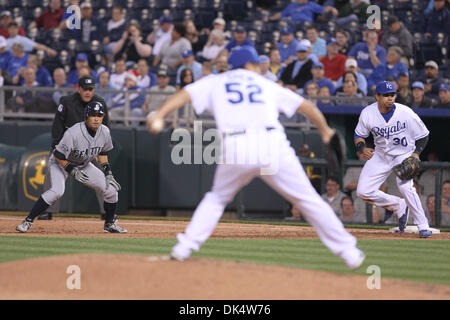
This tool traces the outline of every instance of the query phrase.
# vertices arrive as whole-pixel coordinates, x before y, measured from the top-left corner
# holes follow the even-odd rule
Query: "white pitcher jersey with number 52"
[[[269,127],[284,130],[278,119],[279,113],[282,112],[289,117],[293,115],[304,100],[301,96],[253,72],[243,69],[237,69],[220,74],[207,76],[198,80],[184,88],[189,94],[191,98],[192,104],[197,114],[201,114],[205,111],[210,111],[215,117],[218,129],[223,132],[228,132],[251,129],[260,130]]]
[[[387,114],[382,115],[378,108],[378,103],[376,102],[363,109],[359,117],[359,121],[355,130],[355,135],[363,138],[367,138],[371,132],[374,139],[375,151],[393,156],[402,155],[408,153],[412,153],[415,149],[415,141],[429,135],[429,132],[425,125],[418,115],[409,107],[395,102],[393,109]]]

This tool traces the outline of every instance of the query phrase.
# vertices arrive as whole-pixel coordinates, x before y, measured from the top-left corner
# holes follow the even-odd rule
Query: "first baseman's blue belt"
[[[226,137],[231,136],[241,135],[246,133],[246,132],[245,128],[244,130],[236,131],[228,133],[225,134]],[[270,131],[276,129],[275,127],[265,127],[266,131]]]

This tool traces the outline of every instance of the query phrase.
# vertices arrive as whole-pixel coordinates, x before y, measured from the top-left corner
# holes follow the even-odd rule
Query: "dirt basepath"
[[[9,262],[0,264],[0,299],[153,299],[170,300],[249,299],[253,300],[268,299],[278,300],[305,299],[450,299],[450,286],[443,286],[383,278],[380,290],[368,290],[366,284],[367,276],[350,275],[247,263],[194,258],[182,263],[168,260],[163,256],[82,254],[48,257]],[[21,236],[102,237],[125,237],[174,238],[178,232],[182,232],[188,222],[170,221],[143,221],[123,220],[119,223],[130,231],[127,235],[116,235],[104,234],[102,228],[103,222],[95,219],[57,218],[51,221],[36,221],[29,233]],[[309,227],[237,224],[233,223],[220,223],[212,237],[241,238],[316,238],[315,232]],[[352,229],[352,233],[359,238],[393,239],[406,238],[418,239],[416,234],[395,235],[383,230],[374,230]],[[14,228],[23,218],[0,216],[0,235],[18,235]],[[81,289],[70,290],[66,287],[71,274],[67,273],[67,268],[72,265],[79,266],[81,271]],[[432,239],[449,239],[449,234],[434,235]]]

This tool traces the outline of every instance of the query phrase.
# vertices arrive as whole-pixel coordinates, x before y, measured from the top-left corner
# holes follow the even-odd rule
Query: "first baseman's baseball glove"
[[[336,176],[340,176],[342,172],[343,168],[343,163],[345,159],[345,144],[342,139],[340,135],[336,132],[332,137],[329,143],[325,145],[326,150],[325,155],[326,153],[326,158],[328,162],[328,167],[330,175]]]
[[[398,177],[402,180],[408,180],[412,179],[417,176],[420,170],[420,160],[415,157],[411,156],[401,161],[403,162],[393,167],[393,170],[397,177]]]

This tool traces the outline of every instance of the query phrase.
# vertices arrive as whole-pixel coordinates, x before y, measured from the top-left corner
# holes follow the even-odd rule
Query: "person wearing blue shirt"
[[[293,29],[289,26],[284,26],[281,30],[280,35],[281,33],[281,41],[276,45],[280,53],[281,59],[281,63],[286,65],[290,63],[296,59],[296,48],[298,44],[298,40],[294,38]]]
[[[307,22],[313,23],[316,15],[324,15],[330,12],[334,17],[338,17],[338,12],[335,7],[329,6],[322,6],[313,1],[303,0],[298,0],[289,4],[286,8],[268,18],[271,20],[288,19],[290,16],[290,21],[294,23]]]
[[[11,58],[12,55],[10,51],[8,50],[6,50],[6,39],[2,36],[0,36],[0,69],[2,70],[6,69],[7,66],[10,58]]]
[[[307,39],[311,42],[311,47],[312,53],[319,57],[319,58],[323,57],[327,55],[326,45],[326,41],[323,39],[319,37],[318,30],[316,26],[308,26],[306,29],[306,35]]]
[[[382,46],[378,45],[378,33],[374,30],[368,30],[366,34],[366,41],[357,43],[352,47],[348,53],[348,57],[354,58],[357,62],[361,73],[368,78],[374,69],[381,63],[386,61],[386,50]]]
[[[72,84],[70,85],[76,86],[78,83],[78,78],[79,80],[78,73],[79,69],[83,68],[84,67],[89,67],[88,57],[86,53],[78,53],[76,57],[75,66],[76,68],[72,70],[69,74],[67,78],[67,83]],[[98,83],[98,78],[97,74],[95,70],[91,70],[91,74]]]
[[[11,49],[12,51],[12,55],[8,61],[7,66],[6,64],[6,69],[9,73],[10,77],[12,78],[18,73],[20,69],[26,67],[28,58],[28,54],[25,52],[22,44],[18,42],[17,42],[12,45]]]
[[[334,95],[335,89],[336,89],[333,83],[330,79],[324,78],[324,66],[323,64],[319,62],[314,64],[311,69],[311,73],[313,78],[305,83],[304,88],[303,88],[305,93],[306,91],[306,87],[307,87],[309,83],[313,82],[317,84],[319,90],[324,86],[328,87],[331,95]]]
[[[44,66],[42,64],[38,59],[36,55],[30,54],[27,59],[27,67],[31,67],[35,70],[37,70],[35,76],[35,81],[39,84],[37,85],[45,87],[48,86],[53,86],[53,80],[51,75],[47,68]],[[24,83],[24,79],[22,76],[18,79],[14,79],[13,77],[13,83],[16,85],[23,85]]]
[[[228,42],[224,49],[222,50],[228,50],[226,51],[231,52],[231,50],[237,46],[243,46],[245,45],[254,47],[254,45],[252,41],[247,37],[247,33],[244,27],[242,26],[237,26],[234,33],[234,38]]]
[[[143,91],[143,89],[137,85],[137,78],[133,71],[128,71],[125,77],[125,91],[129,91],[128,97],[129,99],[130,113],[132,109],[138,108],[140,109],[144,103],[146,95],[142,93],[139,93],[139,91]],[[125,113],[126,96],[124,92],[116,96],[113,100],[114,104],[110,110],[111,116],[114,117],[123,117]]]
[[[434,0],[434,7],[431,11],[425,18],[425,23],[424,30],[425,36],[430,37],[436,37],[438,33],[450,34],[450,10],[445,7],[445,0]]]
[[[359,70],[358,65],[356,60],[352,58],[348,58],[345,63],[345,67],[346,71],[352,71],[356,76],[358,89],[359,89],[363,92],[366,97],[367,95],[367,87],[368,87],[366,78],[363,74],[358,71]],[[336,84],[336,88],[342,87],[343,83],[343,77],[340,77],[337,82]]]
[[[388,78],[392,78],[397,79],[400,74],[405,74],[409,75],[408,69],[406,67],[400,60],[402,56],[403,52],[401,48],[397,46],[389,47],[386,58],[386,62],[381,63],[377,66],[371,74],[368,79],[368,86],[370,90],[374,91],[376,86],[379,82],[383,81]]]
[[[186,69],[187,68],[191,69],[191,70],[193,74],[193,81],[195,81],[201,78],[202,76],[202,64],[195,60],[194,54],[193,51],[188,49],[182,52],[183,62],[183,64],[179,67],[177,71],[176,82],[177,85],[180,85],[181,82],[180,77],[182,70]]]

